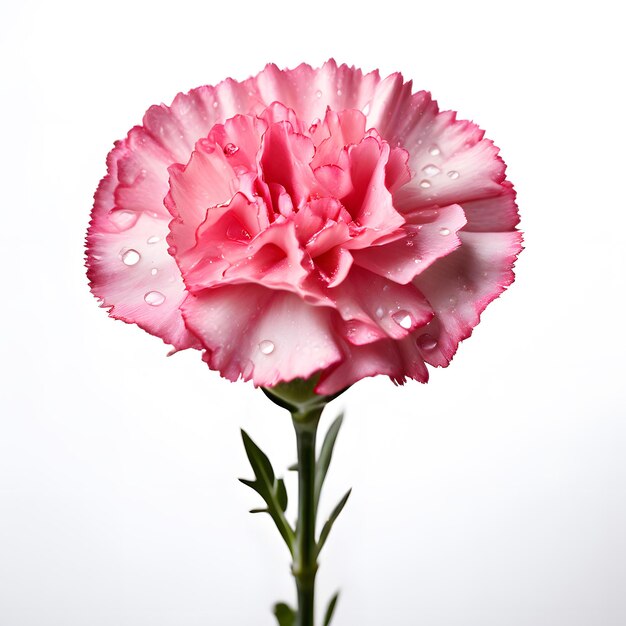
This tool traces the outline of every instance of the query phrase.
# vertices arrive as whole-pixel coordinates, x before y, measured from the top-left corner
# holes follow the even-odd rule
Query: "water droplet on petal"
[[[120,210],[112,210],[109,216],[110,221],[120,230],[125,230],[130,228],[135,225],[139,217],[139,213],[134,211]]]
[[[318,99],[322,97],[322,92],[321,90],[317,90],[316,92],[316,96]]]
[[[414,258],[414,263],[417,264],[421,263],[422,261],[422,259],[420,258]]]
[[[438,146],[436,145],[434,145],[429,148],[429,153],[433,156],[437,156],[441,154],[441,152]]]
[[[269,355],[274,351],[275,347],[274,343],[268,340],[264,340],[259,343],[259,349],[263,355]]]
[[[216,101],[214,101],[212,106],[214,107],[212,108],[217,108],[218,106],[218,102]]]
[[[411,327],[413,322],[411,316],[408,312],[404,310],[400,310],[392,315],[392,319],[400,326],[405,330],[409,330]]]
[[[419,184],[420,187],[426,189],[431,187],[431,185],[430,181],[426,180],[422,180]]]
[[[341,89],[337,89],[337,96],[341,96],[342,95],[342,91]]]
[[[228,143],[224,146],[223,150],[225,155],[227,156],[231,156],[237,153],[239,149],[239,147],[232,143]]]
[[[162,305],[166,298],[161,292],[155,291],[151,291],[145,294],[144,299],[146,303],[152,306],[157,306]]]
[[[440,168],[439,168],[433,164],[428,164],[422,168],[422,171],[428,176],[434,176],[440,173],[441,172]]]
[[[384,315],[384,310],[382,306],[380,306],[375,310],[375,314],[378,319],[382,319]]]
[[[458,179],[460,175],[458,171],[452,170],[447,173],[447,174],[449,178],[454,180]]]
[[[151,271],[151,275],[154,276],[158,273],[158,269],[156,268],[152,268]]]
[[[432,335],[428,334],[424,334],[417,338],[417,346],[424,350],[429,351],[435,349],[437,346],[437,341]]]
[[[121,256],[123,263],[128,266],[134,266],[140,261],[141,257],[137,251],[133,249],[129,249],[124,252]]]
[[[161,239],[161,237],[157,236],[152,236],[147,239],[147,243],[149,244],[153,244],[158,243]]]
[[[450,229],[444,227],[439,230],[439,234],[443,236],[447,236],[451,233]]]

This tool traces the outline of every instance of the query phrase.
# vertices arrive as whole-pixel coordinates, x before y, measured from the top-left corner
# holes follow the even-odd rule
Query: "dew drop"
[[[443,236],[447,236],[451,233],[450,229],[444,227],[439,230],[439,234]]]
[[[141,257],[137,251],[133,249],[129,249],[124,252],[121,256],[123,263],[128,266],[134,266],[140,261]]]
[[[428,334],[422,334],[417,340],[417,345],[422,349],[428,351],[435,349],[437,346],[437,341],[432,335]]]
[[[316,96],[318,99],[322,97],[322,92],[321,90],[317,90],[316,92]]]
[[[437,156],[441,154],[441,152],[438,146],[436,145],[434,145],[429,148],[429,153],[433,156]]]
[[[417,264],[421,263],[423,259],[415,257],[417,258],[414,258],[414,263]]]
[[[259,349],[263,355],[269,355],[274,351],[275,347],[274,343],[268,340],[264,340],[259,343]]]
[[[161,237],[157,236],[152,236],[147,239],[147,243],[149,244],[153,244],[158,243],[161,239]]]
[[[407,330],[411,328],[413,322],[411,316],[407,311],[403,310],[399,310],[392,315],[392,319],[400,326],[404,329]]]
[[[458,171],[452,170],[447,173],[447,174],[450,179],[454,180],[458,179],[460,175]]]
[[[430,181],[426,180],[422,180],[419,184],[420,187],[424,189],[430,188],[431,186],[431,185]]]
[[[375,314],[378,319],[382,319],[384,315],[384,311],[383,307],[379,306],[375,311]]]
[[[341,89],[337,89],[337,96],[341,96],[342,95],[342,91]]]
[[[442,171],[436,165],[432,164],[429,164],[422,168],[422,171],[428,176],[434,176],[440,173]]]
[[[216,101],[214,101],[212,106],[214,107],[212,108],[217,108],[218,106],[218,102]]]
[[[157,306],[162,305],[166,298],[161,292],[155,291],[150,291],[145,294],[144,299],[146,303],[152,306]]]
[[[238,152],[239,148],[239,147],[232,143],[228,143],[224,146],[223,150],[225,155],[228,156],[232,156]]]
[[[126,230],[135,225],[139,217],[139,213],[133,211],[121,210],[112,210],[109,216],[110,221],[120,230]]]
[[[412,240],[408,239],[407,240],[405,243],[406,246],[408,247],[412,247],[414,246],[414,242]]]
[[[156,268],[152,268],[150,273],[151,273],[152,276],[154,276],[158,273],[158,269]]]

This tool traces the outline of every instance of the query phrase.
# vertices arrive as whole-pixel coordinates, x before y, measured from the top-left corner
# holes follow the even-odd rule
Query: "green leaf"
[[[278,621],[279,626],[295,626],[296,614],[294,610],[285,603],[277,603],[274,607],[274,614]]]
[[[239,479],[242,483],[257,492],[267,504],[267,508],[253,508],[250,513],[259,513],[266,512],[271,516],[290,551],[293,555],[295,539],[294,531],[286,519],[284,514],[288,503],[288,497],[284,481],[276,478],[271,463],[268,458],[242,429],[242,437],[246,453],[255,475],[255,480]]]
[[[273,484],[275,477],[273,469],[268,457],[263,452],[253,441],[243,429],[241,432],[246,453],[257,478],[262,478],[269,484]]]
[[[283,479],[278,479],[277,484],[277,497],[279,505],[282,511],[286,511],[288,504],[288,495],[285,484]]]
[[[331,599],[328,606],[323,623],[323,626],[329,626],[331,622],[338,599],[339,595],[338,591]]]
[[[333,510],[326,523],[325,523],[320,535],[317,548],[317,554],[319,555],[329,535],[334,523],[347,502],[352,490],[350,488]]]
[[[328,430],[323,442],[316,468],[315,485],[315,503],[317,509],[322,489],[331,460],[336,440],[343,421],[343,413],[337,417]]]

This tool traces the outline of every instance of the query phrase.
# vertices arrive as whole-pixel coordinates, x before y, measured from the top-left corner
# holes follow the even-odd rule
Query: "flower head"
[[[483,309],[513,281],[512,266],[521,246],[515,195],[496,148],[473,123],[456,120],[454,112],[440,112],[428,92],[413,92],[398,73],[381,80],[377,72],[367,73],[329,61],[319,70],[306,65],[282,72],[271,64],[255,77],[242,82],[230,81],[178,95],[171,106],[151,106],[140,125],[114,147],[108,158],[108,173],[97,190],[87,245],[88,274],[94,294],[102,299],[111,316],[138,325],[179,349],[200,348],[208,365],[232,381],[242,377],[264,387],[322,372],[316,391],[329,395],[365,377],[384,373],[400,384],[407,378],[427,381],[426,365],[447,366],[461,340],[470,335]]]

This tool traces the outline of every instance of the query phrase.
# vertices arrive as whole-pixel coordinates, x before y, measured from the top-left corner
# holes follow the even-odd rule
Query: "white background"
[[[626,394],[624,390],[625,124],[623,21],[609,2],[360,2],[171,2],[3,2],[0,12],[1,218],[0,626],[272,626],[271,603],[293,596],[287,553],[269,519],[245,512],[260,501],[235,478],[249,475],[237,429],[243,425],[282,469],[294,460],[290,419],[249,385],[228,383],[202,365],[197,352],[165,358],[167,347],[139,329],[109,320],[88,291],[83,266],[83,242],[95,187],[105,170],[106,154],[152,103],[171,102],[176,93],[229,76],[243,80],[271,60],[284,67],[335,59],[386,74],[398,69],[462,117],[477,121],[501,148],[518,192],[526,243],[513,288],[493,304],[447,370],[434,371],[430,384],[397,388],[385,379],[361,381],[329,408],[325,424],[343,407],[347,412],[324,502],[325,513],[350,485],[354,494],[328,543],[319,576],[320,601],[342,587],[335,626],[623,626],[626,622]]]

